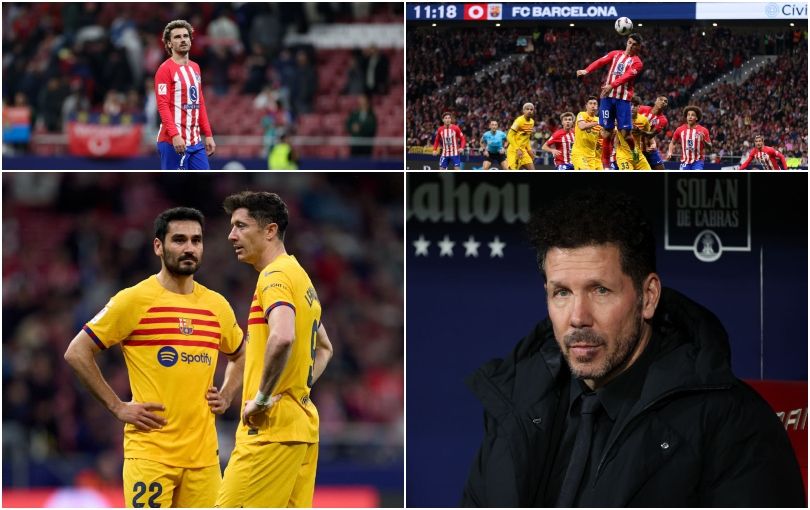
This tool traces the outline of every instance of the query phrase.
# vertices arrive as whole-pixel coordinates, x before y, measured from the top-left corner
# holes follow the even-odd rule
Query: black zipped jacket
[[[626,418],[616,422],[608,438],[592,486],[583,489],[581,507],[806,507],[802,476],[785,430],[774,412],[756,392],[732,374],[727,334],[715,315],[672,289],[664,289],[653,322],[657,353],[650,366],[639,397]],[[467,382],[484,406],[484,438],[472,466],[462,497],[462,506],[501,507],[534,507],[546,499],[545,486],[562,425],[560,398],[570,373],[553,335],[552,325],[547,318],[519,343],[508,358],[492,360],[477,370]]]

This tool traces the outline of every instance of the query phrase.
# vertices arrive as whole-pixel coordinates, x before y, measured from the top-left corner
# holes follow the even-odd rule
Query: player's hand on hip
[[[183,139],[180,135],[175,135],[172,139],[172,143],[176,153],[181,155],[185,152],[186,148],[185,143]]]
[[[600,97],[604,97],[612,90],[612,86],[608,85],[606,85],[601,88]]]
[[[213,138],[214,137],[206,137],[205,140],[206,153],[209,157],[213,155],[215,152],[216,148],[216,144]]]
[[[215,414],[223,414],[230,406],[231,402],[224,397],[219,391],[217,387],[213,386],[207,390],[206,398],[211,412]]]
[[[140,430],[145,431],[149,431],[161,428],[167,424],[167,420],[163,417],[150,411],[162,411],[166,409],[162,404],[151,402],[140,403],[133,400],[129,402],[122,402],[120,406],[113,411],[116,418],[125,423],[131,424]]]
[[[254,427],[258,426],[257,421],[260,415],[271,408],[281,397],[281,395],[273,395],[266,406],[260,406],[253,400],[246,401],[242,415],[243,421],[244,424],[250,427]]]

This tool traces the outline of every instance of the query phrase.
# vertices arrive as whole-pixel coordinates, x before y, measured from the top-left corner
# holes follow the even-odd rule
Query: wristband
[[[265,395],[259,390],[254,398],[256,405],[262,407],[266,407],[270,404],[271,396],[269,395]]]

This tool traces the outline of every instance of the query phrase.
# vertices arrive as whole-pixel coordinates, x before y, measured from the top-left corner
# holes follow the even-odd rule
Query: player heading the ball
[[[202,88],[201,72],[199,65],[189,59],[194,29],[186,20],[175,20],[167,24],[163,33],[163,41],[170,58],[164,61],[158,69],[154,81],[156,100],[161,122],[157,144],[162,169],[209,169],[208,157],[214,154],[216,147],[207,114]]]
[[[628,35],[626,50],[615,50],[598,59],[576,73],[578,77],[584,76],[596,69],[609,64],[609,70],[600,92],[599,121],[602,128],[602,152],[601,157],[603,168],[610,169],[610,158],[613,147],[610,138],[613,132],[614,127],[617,127],[628,143],[634,160],[638,160],[638,153],[633,140],[629,136],[632,127],[630,102],[633,96],[634,82],[643,69],[643,63],[638,55],[643,43],[642,37],[636,33]]]

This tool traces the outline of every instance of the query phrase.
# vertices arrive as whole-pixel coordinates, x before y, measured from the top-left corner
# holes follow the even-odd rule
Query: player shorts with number
[[[524,166],[533,164],[532,158],[529,153],[527,149],[522,149],[522,156],[518,161],[517,154],[517,149],[512,150],[510,146],[507,150],[506,154],[507,164],[507,168],[515,170],[519,169]]]
[[[171,143],[165,142],[158,142],[157,146],[161,161],[161,169],[166,170],[206,170],[210,169],[208,158],[205,150],[205,146],[203,142],[191,146],[187,146],[184,154],[178,154]]]
[[[615,98],[605,97],[600,99],[599,112],[599,123],[601,127],[609,132],[613,131],[615,123],[620,130],[632,130],[631,102]]]
[[[461,163],[459,154],[454,156],[441,156],[440,158],[439,165],[440,169],[448,169],[448,163],[452,163],[455,169],[461,169]]]
[[[261,508],[312,507],[319,443],[286,442],[264,442],[246,444],[237,442],[225,471],[220,493],[216,499],[215,507],[246,507]]]
[[[124,498],[126,507],[133,508],[175,507],[198,508],[211,508],[215,502],[221,485],[222,475],[218,464],[200,468],[186,468],[170,466],[152,460],[125,458],[123,469]]]
[[[632,154],[623,150],[616,150],[616,165],[618,170],[651,170],[651,167],[643,154],[639,154],[639,158],[637,162],[633,162]]]

